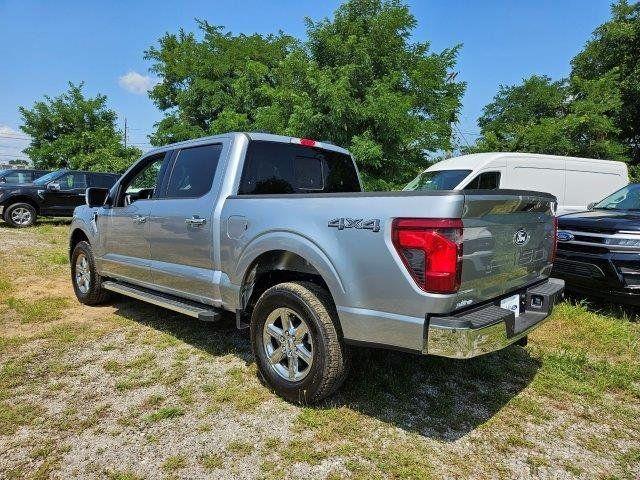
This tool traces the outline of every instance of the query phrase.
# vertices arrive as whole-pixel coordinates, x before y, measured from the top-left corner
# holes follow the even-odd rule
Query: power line
[[[19,140],[31,140],[31,137],[25,136],[20,136],[12,134],[8,134],[0,133],[0,138],[12,139]]]
[[[467,145],[467,147],[471,148],[471,146],[466,137],[460,130],[457,125],[457,123],[454,123],[453,125],[455,129],[456,129],[463,139],[464,141]]]

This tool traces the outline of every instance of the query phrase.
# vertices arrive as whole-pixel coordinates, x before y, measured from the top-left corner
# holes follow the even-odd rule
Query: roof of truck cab
[[[623,167],[625,162],[597,159],[540,154],[513,152],[490,152],[488,153],[481,153],[465,155],[454,157],[437,162],[426,169],[427,171],[431,171],[461,169],[468,169],[473,170],[482,168],[495,161],[504,160],[507,164],[510,159],[551,159],[579,161],[584,162],[606,164],[618,164]]]
[[[250,140],[275,142],[286,143],[292,143],[292,140],[299,140],[299,137],[284,136],[260,132],[231,132],[212,136],[202,137],[166,145],[150,150],[144,154],[146,155],[158,153],[179,148],[183,148],[202,145],[213,142],[231,138],[242,135],[246,136]],[[343,148],[325,141],[315,140],[318,148],[335,151],[349,155],[347,150]]]

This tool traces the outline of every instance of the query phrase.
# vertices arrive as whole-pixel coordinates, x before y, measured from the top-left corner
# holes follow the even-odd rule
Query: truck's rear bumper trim
[[[476,309],[444,317],[438,316],[431,317],[428,324],[427,337],[423,351],[426,354],[461,359],[473,357],[499,350],[517,341],[539,326],[551,313],[554,305],[564,297],[564,280],[550,278],[545,282],[520,292],[522,313],[516,318],[514,313],[497,305],[492,304]]]

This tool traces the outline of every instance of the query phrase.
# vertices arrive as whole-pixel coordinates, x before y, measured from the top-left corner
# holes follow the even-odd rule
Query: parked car
[[[558,253],[554,268],[554,274],[566,280],[569,289],[618,302],[640,305],[640,184],[629,184],[591,207],[588,211],[566,215],[559,217],[558,244]]]
[[[8,184],[12,185],[29,183],[50,172],[45,170],[23,169],[6,169],[4,170],[0,170],[0,185]]]
[[[599,200],[629,183],[627,166],[624,162],[524,153],[481,153],[450,158],[434,164],[419,175],[404,188],[409,191],[437,190],[504,189],[520,189],[547,192],[555,196],[558,200],[557,215],[585,210],[588,204]]]
[[[14,185],[0,185],[0,211],[5,222],[14,227],[27,227],[34,224],[38,216],[47,216],[72,217],[74,208],[85,203],[85,191],[89,187],[111,188],[119,177],[119,174],[89,172],[70,170],[58,170],[47,174],[38,178],[30,184]]]
[[[129,169],[111,190],[88,188],[87,205],[77,208],[70,228],[70,257],[73,287],[80,303],[100,304],[112,291],[208,321],[218,320],[223,311],[235,312],[238,328],[248,327],[257,364],[267,384],[290,401],[316,402],[336,390],[347,374],[348,344],[369,345],[454,358],[469,358],[525,341],[528,333],[541,324],[563,294],[563,281],[550,278],[555,241],[554,197],[550,194],[517,191],[409,192],[363,193],[357,169],[348,151],[333,145],[310,140],[255,133],[234,133],[171,145],[152,151]]]

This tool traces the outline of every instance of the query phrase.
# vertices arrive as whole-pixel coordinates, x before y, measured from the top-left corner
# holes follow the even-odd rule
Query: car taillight
[[[558,229],[558,219],[554,215],[553,220],[553,241],[550,258],[550,262],[554,262],[556,257],[558,241],[557,237]]]
[[[392,241],[400,257],[414,280],[423,290],[433,293],[455,293],[460,287],[462,267],[463,237],[463,222],[459,219],[402,218],[398,218],[393,221],[392,228]]]

